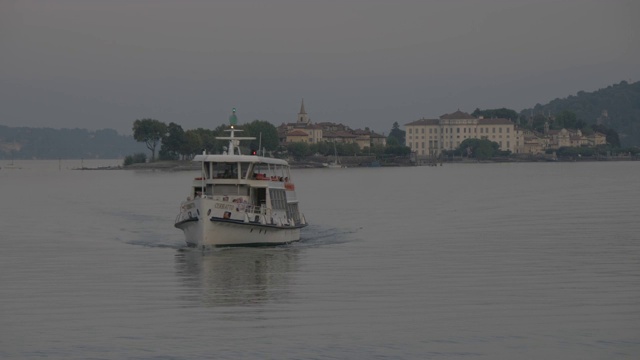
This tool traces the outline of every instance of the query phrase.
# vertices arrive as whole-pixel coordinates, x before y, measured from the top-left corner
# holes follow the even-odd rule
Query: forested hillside
[[[93,132],[85,129],[66,129],[11,127],[0,125],[0,159],[84,159],[97,158],[108,159],[123,158],[127,155],[146,151],[144,144],[135,141],[132,136],[119,135],[115,130],[109,129],[98,130]]]
[[[561,99],[556,99],[545,105],[537,104],[531,109],[526,109],[521,112],[521,117],[532,117],[539,114],[554,116],[565,110],[575,113],[578,119],[590,124],[600,123],[615,130],[619,133],[622,146],[640,146],[640,82],[630,83],[623,81],[617,84],[592,92],[579,91],[576,95]],[[606,112],[603,117],[603,110]]]

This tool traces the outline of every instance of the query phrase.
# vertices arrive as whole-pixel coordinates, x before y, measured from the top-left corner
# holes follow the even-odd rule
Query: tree
[[[360,153],[360,149],[358,145],[355,143],[337,143],[336,146],[335,151],[332,151],[332,155],[336,150],[339,156],[349,156],[356,155]]]
[[[334,146],[332,142],[329,142],[325,140],[326,141],[317,142],[319,143],[310,144],[310,151],[313,155],[317,153],[326,156],[335,154],[334,153]]]
[[[544,105],[537,104],[533,109],[524,109],[521,113],[526,115],[531,113],[558,114],[564,110],[568,110],[576,114],[576,117],[589,125],[600,123],[614,129],[619,133],[626,135],[622,138],[623,146],[640,145],[640,108],[637,103],[640,96],[640,81],[630,83],[624,81],[592,92],[578,91],[575,95],[553,100]],[[584,128],[577,125],[576,128]]]
[[[479,110],[481,109],[477,108],[471,115],[477,117],[481,116],[485,118],[500,118],[509,119],[516,122],[519,116],[519,114],[515,110],[504,108]]]
[[[186,143],[185,133],[181,126],[172,122],[167,126],[167,134],[163,137],[160,152],[160,158],[175,159],[179,157],[179,155],[183,155],[182,151],[185,143]]]
[[[592,125],[592,130],[606,135],[606,139],[607,143],[616,148],[620,147],[620,141],[618,133],[615,130],[603,125]]]
[[[560,129],[564,128],[569,129],[576,129],[577,122],[578,122],[576,114],[573,112],[568,110],[564,110],[558,114],[555,118],[554,123],[554,129]]]
[[[288,151],[294,158],[294,159],[298,160],[306,156],[310,155],[310,148],[308,143],[302,142],[293,142],[286,145]]]
[[[135,163],[145,163],[146,161],[146,154],[142,153],[137,153],[135,154],[126,156],[124,160],[123,165],[126,166],[131,165]]]
[[[460,144],[459,148],[462,154],[466,154],[470,157],[478,159],[488,159],[493,157],[498,154],[499,150],[499,144],[486,139],[480,139],[470,138],[465,140]]]
[[[166,134],[167,132],[167,125],[164,123],[154,119],[137,119],[133,125],[133,135],[135,140],[139,142],[145,142],[146,146],[152,153],[151,162],[155,161],[155,153],[157,145]]]
[[[544,130],[544,124],[548,121],[547,117],[542,114],[537,114],[533,117],[532,122],[532,129],[539,132],[543,132]]]
[[[370,149],[369,148],[370,153],[378,156],[384,154],[386,146],[374,144],[375,145],[372,145]]]
[[[401,130],[397,121],[393,123],[392,128],[388,136],[387,142],[389,142],[394,143],[393,141],[394,140],[396,141],[395,144],[401,145],[405,145],[405,131]]]
[[[391,145],[387,144],[386,149],[385,147],[384,153],[388,155],[405,156],[410,154],[412,150],[408,147],[403,145]]]
[[[198,131],[199,130],[187,130],[184,134],[185,141],[182,149],[182,153],[188,157],[191,158],[193,155],[201,153],[203,149],[203,144],[202,139]]]
[[[270,151],[276,150],[279,144],[278,132],[275,126],[266,121],[254,120],[254,121],[241,127],[246,132],[241,136],[246,136],[255,137],[256,139],[251,141],[249,145],[250,149],[262,150],[258,148],[261,146],[267,150]]]

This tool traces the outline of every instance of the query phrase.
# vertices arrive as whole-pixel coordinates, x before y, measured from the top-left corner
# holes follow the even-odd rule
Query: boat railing
[[[253,205],[246,202],[241,202],[230,200],[222,200],[216,199],[217,202],[227,205],[233,205],[238,212],[244,212],[250,214],[261,215],[265,215],[267,212],[267,207],[259,205]],[[209,196],[207,197],[213,200],[213,197]]]
[[[264,214],[265,212],[263,207],[258,205],[245,205],[244,210],[244,212],[251,214],[265,215]]]
[[[209,195],[204,196],[200,195],[200,197],[213,200],[225,206],[232,205],[237,212],[243,212],[250,216],[260,215],[261,216],[271,216],[271,211],[264,204],[260,205],[253,205],[246,202],[242,202],[226,200],[221,200]],[[189,205],[192,200],[190,199],[181,204],[181,210],[176,217],[175,222],[176,223],[191,219],[197,218],[198,216],[196,209],[189,209]]]

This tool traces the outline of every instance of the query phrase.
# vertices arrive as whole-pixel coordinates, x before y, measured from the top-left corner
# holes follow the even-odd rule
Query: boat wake
[[[152,248],[163,248],[180,250],[188,247],[184,242],[179,236],[175,236],[175,238],[163,237],[162,235],[157,237],[153,237],[138,239],[117,239],[129,245]]]
[[[299,242],[291,244],[291,246],[308,247],[313,247],[340,244],[358,240],[355,234],[358,234],[358,229],[352,228],[337,228],[327,227],[320,225],[309,225],[309,226],[301,230],[301,238]]]

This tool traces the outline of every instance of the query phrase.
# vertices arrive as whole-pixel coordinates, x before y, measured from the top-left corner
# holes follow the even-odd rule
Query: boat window
[[[281,165],[275,165],[274,168],[275,176],[281,181],[282,181],[284,177],[283,168]]]
[[[287,181],[290,176],[290,170],[288,166],[279,164],[257,163],[246,163],[242,162],[234,165],[239,165],[242,178],[245,179],[267,180],[276,181]],[[218,171],[219,177],[224,179],[224,172]],[[220,168],[224,170],[224,167]]]
[[[213,193],[212,195],[216,196],[220,195],[225,196],[249,196],[249,187],[242,185],[240,186],[231,184],[225,185],[227,184],[218,184],[213,187]]]
[[[298,205],[297,203],[290,203],[292,204],[287,204],[287,218],[293,219],[296,225],[300,223],[300,215]]]
[[[214,178],[220,178],[233,179],[238,177],[238,173],[237,169],[238,163],[228,163],[221,162],[212,164],[213,170],[213,174]]]
[[[255,199],[255,200],[254,204],[262,207],[266,205],[266,188],[253,188]]]
[[[265,175],[266,177],[266,167],[263,165],[265,164],[255,163],[253,166],[252,174],[251,175],[253,179],[262,179]]]
[[[250,177],[249,171],[250,165],[250,163],[248,163],[242,162],[244,163],[240,163],[240,172],[242,179]]]
[[[269,189],[269,193],[271,201],[271,204],[273,209],[286,209],[286,197],[285,190],[281,189]]]

